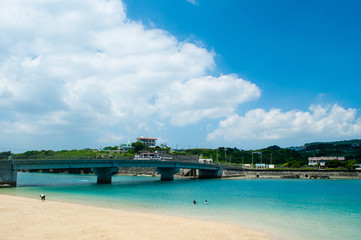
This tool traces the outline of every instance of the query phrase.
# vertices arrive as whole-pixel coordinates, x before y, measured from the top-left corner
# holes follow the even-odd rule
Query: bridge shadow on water
[[[175,184],[178,182],[189,181],[193,181],[197,179],[183,178],[174,178],[174,181],[161,181],[160,177],[144,176],[117,175],[113,176],[111,184],[97,184],[97,178],[95,175],[79,174],[50,173],[39,173],[31,172],[33,173],[18,172],[18,178],[17,187],[32,187],[41,186],[45,187],[58,186],[65,186],[88,185],[98,185],[103,188],[109,186],[109,187],[127,185],[136,185],[157,184],[164,185],[171,184]]]

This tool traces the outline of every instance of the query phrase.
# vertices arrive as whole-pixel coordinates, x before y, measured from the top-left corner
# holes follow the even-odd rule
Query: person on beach
[[[41,200],[44,201],[45,201],[45,195],[46,194],[42,193],[40,195]]]

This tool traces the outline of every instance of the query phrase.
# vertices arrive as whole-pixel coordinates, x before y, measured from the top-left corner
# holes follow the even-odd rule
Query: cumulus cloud
[[[213,140],[218,138],[222,138],[228,141],[243,140],[251,140],[255,139],[264,140],[272,140],[292,138],[300,138],[312,136],[315,138],[329,139],[341,137],[358,137],[361,133],[361,118],[357,118],[357,110],[351,108],[345,109],[337,104],[332,105],[311,105],[308,112],[304,112],[295,110],[283,112],[279,109],[272,109],[267,112],[262,109],[255,109],[248,112],[243,116],[235,114],[220,122],[218,128],[212,132],[208,134],[208,140]]]
[[[54,137],[95,132],[100,142],[104,142],[104,133],[117,140],[128,132],[148,129],[152,123],[157,126],[162,126],[164,121],[180,126],[195,123],[207,118],[224,117],[232,113],[240,103],[258,98],[260,94],[258,87],[233,75],[212,76],[208,74],[215,68],[214,53],[194,43],[178,41],[174,36],[161,29],[147,29],[140,23],[127,18],[125,8],[122,2],[117,0],[67,1],[54,0],[49,2],[40,0],[29,1],[21,0],[17,1],[5,0],[0,2],[0,30],[2,34],[0,41],[0,127],[1,142],[10,141],[11,136],[27,136],[31,139],[35,131],[39,135],[52,133]]]
[[[150,129],[165,130],[171,125],[178,127],[199,123],[206,120],[207,131],[213,127],[208,120],[226,119],[219,123],[219,127],[208,135],[208,140],[221,139],[232,141],[239,139],[276,139],[315,135],[330,136],[360,136],[361,119],[356,117],[357,109],[345,109],[337,105],[329,106],[313,105],[308,112],[296,111],[283,112],[279,109],[273,109],[267,112],[262,109],[253,109],[242,117],[235,112],[240,104],[260,98],[261,92],[258,86],[233,74],[212,76],[217,69],[214,60],[215,53],[206,49],[200,44],[179,40],[165,30],[154,28],[148,29],[141,23],[127,18],[125,5],[119,0],[80,0],[76,1],[10,0],[1,0],[0,5],[0,30],[2,34],[0,41],[0,140],[1,146],[20,145],[39,148],[63,145],[73,146],[75,142],[89,144],[111,144],[143,134]],[[195,5],[199,1],[189,1]]]
[[[224,117],[233,113],[238,105],[244,102],[256,99],[260,96],[260,90],[256,85],[242,79],[238,78],[234,75],[224,75],[219,77],[206,76],[206,77],[193,78],[184,82],[175,82],[168,88],[159,93],[156,105],[162,116],[170,118],[170,122],[176,125],[182,126],[191,123],[195,123],[204,118],[217,118]]]

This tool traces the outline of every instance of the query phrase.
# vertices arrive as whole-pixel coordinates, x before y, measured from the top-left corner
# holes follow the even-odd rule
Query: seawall
[[[309,179],[361,179],[361,170],[286,170],[258,169],[244,169],[242,170],[224,170],[222,177],[225,178],[230,178],[234,177],[241,178],[286,178]],[[157,174],[154,168],[120,168],[118,174],[125,175],[141,175],[156,176]],[[181,177],[188,177],[193,178],[198,176],[197,171],[191,171],[188,169],[181,169],[181,171],[174,176]]]
[[[361,179],[361,170],[287,170],[255,169],[243,169],[244,177],[247,178],[288,178],[309,179]]]

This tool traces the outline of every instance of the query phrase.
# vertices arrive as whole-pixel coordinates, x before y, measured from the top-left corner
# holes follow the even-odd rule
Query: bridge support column
[[[12,162],[8,160],[0,160],[0,185],[3,184],[4,184],[12,186],[16,186],[17,180],[17,171],[13,170]]]
[[[101,167],[97,168],[93,168],[91,169],[97,176],[97,183],[100,184],[111,184],[112,176],[118,172],[118,167]]]
[[[200,179],[217,178],[221,178],[223,173],[223,169],[215,170],[211,170],[199,169],[198,172],[198,178]]]
[[[172,181],[174,178],[174,174],[180,171],[180,168],[172,167],[158,167],[157,169],[156,167],[156,172],[158,172],[161,176],[161,181]]]

